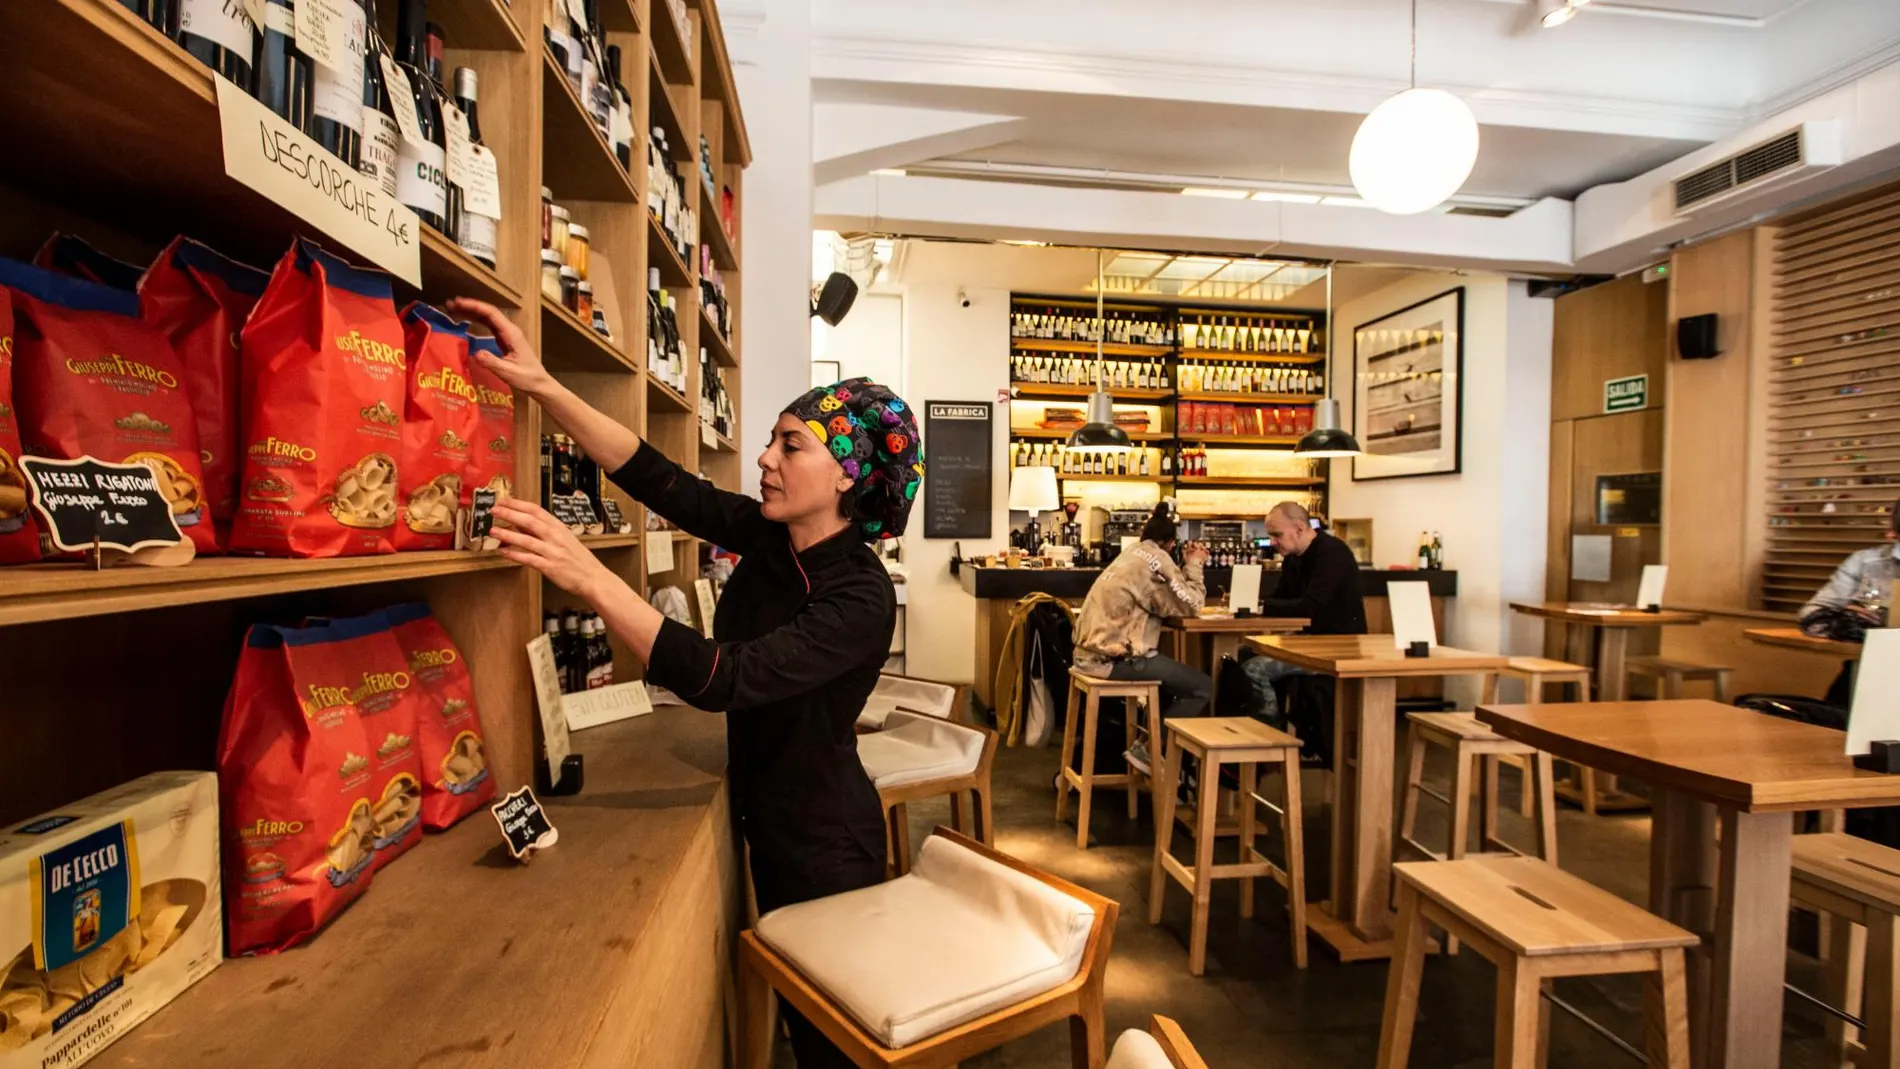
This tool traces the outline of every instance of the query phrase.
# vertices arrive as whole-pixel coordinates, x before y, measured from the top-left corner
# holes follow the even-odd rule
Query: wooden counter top
[[[229,961],[89,1063],[95,1067],[319,1067],[515,1066],[702,1065],[709,1045],[725,1043],[718,994],[728,969],[730,928],[717,919],[736,917],[738,887],[728,832],[723,716],[665,706],[652,714],[574,735],[574,749],[585,755],[587,787],[579,797],[543,799],[561,841],[524,868],[508,857],[491,815],[477,812],[446,834],[432,836],[375,878],[368,893],[305,946],[279,955]]]

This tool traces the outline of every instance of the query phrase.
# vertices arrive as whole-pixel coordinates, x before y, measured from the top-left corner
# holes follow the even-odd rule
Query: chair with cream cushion
[[[1175,1020],[1155,1014],[1149,1031],[1130,1029],[1119,1037],[1111,1053],[1106,1069],[1208,1069]]]
[[[967,685],[945,683],[885,673],[880,675],[879,680],[857,721],[857,729],[861,732],[881,730],[889,713],[898,710],[907,710],[945,720],[957,721],[965,705]]]
[[[993,843],[991,772],[997,737],[992,730],[958,724],[929,715],[899,709],[888,713],[881,730],[857,737],[860,760],[879,792],[881,805],[885,812],[894,874],[902,875],[909,869],[910,841],[906,802],[945,795],[950,797],[953,828],[987,843]],[[970,796],[970,820],[966,822],[965,797]]]
[[[1102,1069],[1104,1063],[1103,984],[1118,904],[941,827],[925,843],[913,872],[895,881],[774,910],[741,936],[747,1069],[764,1069],[771,1056],[768,1004],[775,991],[859,1066],[947,1067],[1066,1018],[1070,1023],[1074,1069]]]

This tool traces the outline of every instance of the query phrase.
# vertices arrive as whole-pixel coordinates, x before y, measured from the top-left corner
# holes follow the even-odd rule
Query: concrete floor
[[[1190,905],[1186,892],[1170,882],[1161,926],[1146,921],[1153,837],[1145,799],[1139,821],[1130,822],[1120,792],[1099,791],[1088,851],[1076,849],[1074,823],[1056,824],[1051,783],[1057,767],[1056,750],[1002,748],[993,771],[998,846],[1004,851],[1118,901],[1121,907],[1107,979],[1109,1040],[1159,1013],[1178,1019],[1212,1069],[1374,1066],[1387,969],[1383,962],[1342,965],[1321,940],[1312,940],[1305,972],[1292,965],[1283,893],[1268,880],[1260,883],[1255,919],[1239,919],[1237,884],[1217,884],[1210,921],[1208,968],[1201,979],[1188,975],[1186,941]],[[1491,1064],[1495,969],[1469,951],[1428,960],[1411,1065],[1426,1069]],[[1644,815],[1588,817],[1565,807],[1558,818],[1561,867],[1634,901],[1646,899],[1649,820]],[[1627,1042],[1641,1048],[1642,988],[1637,978],[1560,980],[1556,994],[1587,1012]],[[1547,1007],[1552,1016],[1551,1065],[1616,1067],[1637,1064],[1587,1026]],[[967,1069],[1069,1066],[1067,1027],[1053,1027],[962,1064]],[[1308,772],[1306,782],[1309,900],[1325,896],[1330,814],[1320,798],[1321,774]],[[1824,1062],[1820,1015],[1791,998],[1784,1029],[1784,1065],[1819,1068]],[[947,802],[911,806],[913,845],[948,816]],[[1419,837],[1430,844],[1444,841],[1443,807],[1425,799]],[[1512,811],[1503,816],[1506,839],[1529,844],[1529,826]],[[1818,990],[1812,965],[1795,956],[1791,976],[1806,990]],[[1426,774],[1443,788],[1450,764],[1436,751]],[[1515,775],[1505,770],[1505,804],[1515,804]],[[1175,835],[1176,856],[1189,848],[1187,836]],[[1232,859],[1231,839],[1216,856]],[[1267,851],[1279,855],[1277,835]]]

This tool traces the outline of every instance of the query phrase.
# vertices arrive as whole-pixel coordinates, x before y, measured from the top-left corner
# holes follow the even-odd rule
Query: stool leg
[[[1538,811],[1536,819],[1538,856],[1554,867],[1558,862],[1554,761],[1549,753],[1541,751],[1527,757],[1527,774],[1526,793],[1535,792]]]
[[[1454,768],[1451,795],[1451,832],[1447,855],[1448,860],[1461,860],[1467,852],[1471,811],[1472,771],[1476,758],[1466,752],[1462,746],[1453,746]],[[1457,955],[1460,942],[1448,932],[1445,944],[1445,953],[1449,956]]]
[[[1689,1069],[1689,1030],[1684,951],[1678,947],[1659,951],[1659,969],[1648,976],[1646,983],[1646,1042],[1649,1065],[1654,1069]]]
[[[1497,971],[1496,1021],[1494,1035],[1494,1065],[1499,1069],[1537,1069],[1542,1016],[1539,976],[1534,964],[1519,956],[1499,964]]]
[[[1394,929],[1394,946],[1389,972],[1375,1069],[1407,1069],[1417,1010],[1419,989],[1428,935],[1425,921],[1420,911],[1417,891],[1411,884],[1400,881],[1398,895],[1398,915]]]
[[[1071,787],[1067,774],[1074,750],[1078,731],[1078,721],[1081,715],[1080,690],[1071,680],[1068,690],[1060,762],[1061,775],[1057,783],[1056,818],[1059,823],[1066,820],[1068,795]]]
[[[987,781],[974,790],[975,804],[980,820],[979,830],[982,842],[986,845],[994,845],[994,826],[991,791]]]
[[[1413,839],[1415,835],[1425,755],[1425,743],[1417,723],[1409,724],[1407,736],[1407,772],[1400,824],[1400,841],[1397,853],[1402,858],[1407,847],[1405,841]]]
[[[1896,1032],[1900,1032],[1900,978],[1896,974],[1896,961],[1900,947],[1895,944],[1900,928],[1893,913],[1874,913],[1867,928],[1867,947],[1862,1018],[1868,1023],[1861,1038],[1868,1054],[1863,1064],[1886,1068],[1900,1065],[1900,1050],[1896,1050]]]
[[[1124,699],[1124,719],[1125,749],[1133,749],[1138,740],[1138,729],[1140,722],[1138,711],[1133,707],[1136,699]],[[1127,769],[1126,794],[1128,817],[1131,821],[1137,819],[1139,814],[1138,799],[1140,773],[1130,765]],[[1154,760],[1151,752],[1150,761]]]
[[[906,804],[900,803],[890,809],[893,831],[895,872],[900,876],[907,874],[909,870],[911,853],[909,828]]]
[[[1483,771],[1480,794],[1480,836],[1481,846],[1484,851],[1509,850],[1501,839],[1499,795],[1499,767],[1501,763],[1499,755],[1487,754],[1479,758]]]
[[[1594,769],[1587,766],[1578,766],[1580,790],[1584,812],[1588,815],[1593,816],[1597,815],[1597,789]]]
[[[1716,700],[1725,704],[1730,701],[1730,685],[1729,681],[1730,673],[1726,670],[1722,670],[1715,673],[1715,677],[1713,681],[1714,691]]]
[[[1670,700],[1678,699],[1682,696],[1683,682],[1683,677],[1680,672],[1670,671],[1664,671],[1662,681],[1662,698]]]
[[[970,835],[971,831],[965,824],[965,812],[963,802],[963,791],[954,791],[949,796],[949,801],[952,829],[961,834]]]
[[[1072,1058],[1072,1069],[1101,1069],[1106,1059],[1106,1049],[1103,1007],[1098,1000],[1092,1006],[1085,1000],[1085,1011],[1070,1018]]]
[[[1100,697],[1091,692],[1085,700],[1081,745],[1082,749],[1077,822],[1077,847],[1086,851],[1094,785]]]
[[[1289,750],[1284,760],[1283,833],[1287,878],[1287,890],[1293,946],[1296,968],[1305,969],[1308,963],[1303,838],[1303,809],[1299,754],[1297,750]]]
[[[1147,707],[1146,723],[1149,740],[1151,770],[1159,774],[1165,756],[1166,740],[1161,721],[1160,703],[1158,699]],[[1151,817],[1159,813],[1159,797],[1162,787],[1157,786],[1157,779],[1153,775],[1149,779]],[[1164,784],[1171,796],[1175,786],[1170,779]]]
[[[1150,880],[1148,921],[1152,925],[1160,924],[1162,918],[1163,896],[1167,883],[1167,874],[1162,860],[1170,853],[1180,769],[1180,747],[1178,743],[1165,753],[1159,748],[1151,752],[1151,760],[1159,761],[1159,780],[1154,789],[1153,817],[1155,829],[1155,848]]]
[[[1211,902],[1213,855],[1217,835],[1219,770],[1221,765],[1215,753],[1201,755],[1200,783],[1197,798],[1193,903],[1190,936],[1190,974],[1198,977],[1205,972],[1208,917]]]
[[[1495,673],[1489,673],[1484,676],[1481,692],[1480,703],[1487,705],[1497,702],[1499,689],[1499,675]]]
[[[1238,845],[1237,862],[1244,865],[1254,863],[1256,805],[1254,798],[1257,786],[1257,765],[1250,761],[1239,766],[1240,793],[1237,809]],[[1256,881],[1254,877],[1243,877],[1240,881],[1240,918],[1249,920],[1254,916]]]
[[[742,1033],[740,1066],[744,1069],[769,1069],[773,1059],[774,1039],[776,1035],[773,990],[765,976],[749,963],[749,955],[741,952],[737,978],[741,1001]]]

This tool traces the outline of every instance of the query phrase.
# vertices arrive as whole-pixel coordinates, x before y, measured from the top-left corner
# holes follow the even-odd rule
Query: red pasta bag
[[[409,603],[385,610],[393,633],[407,661],[409,671],[418,692],[416,741],[422,769],[422,821],[427,830],[444,831],[465,817],[486,807],[495,795],[495,784],[488,768],[481,725],[467,662],[425,603]]]
[[[270,279],[265,272],[230,260],[206,246],[183,236],[176,238],[151,266],[139,288],[143,318],[169,338],[183,368],[185,385],[194,412],[210,513],[221,542],[228,542],[230,524],[237,508],[240,467],[238,412],[239,388],[239,332]]]
[[[35,561],[40,557],[38,533],[30,506],[30,495],[19,461],[22,451],[16,413],[14,408],[13,361],[15,346],[12,303],[8,294],[0,290],[0,564]]]
[[[84,279],[126,291],[136,291],[146,269],[105,254],[75,235],[55,233],[38,249],[33,262],[35,266],[61,274]]]
[[[305,239],[298,239],[280,261],[241,334],[240,433],[243,448],[238,507],[229,541],[233,552],[302,558],[394,553],[393,535],[398,516],[397,475],[406,369],[403,333],[393,305],[391,277],[381,272],[354,268]]]
[[[458,509],[470,499],[464,480],[469,474],[472,448],[481,425],[476,390],[469,371],[467,325],[420,301],[404,309],[405,347],[409,362],[403,423],[403,446],[398,462],[402,511],[394,532],[396,550],[440,550],[455,548]]]
[[[15,324],[14,387],[22,452],[60,460],[89,455],[107,462],[140,464],[152,471],[180,529],[202,555],[218,549],[209,519],[195,421],[175,353],[164,336],[140,320],[137,295],[8,260],[0,260],[0,284],[11,290]]]
[[[254,626],[247,636],[224,712],[218,752],[226,914],[231,954],[274,953],[304,942],[368,889],[373,874],[419,841],[421,798],[414,734],[414,686],[386,620],[381,613],[309,627]]]
[[[480,366],[475,354],[484,353],[500,358],[502,354],[499,344],[491,337],[471,335],[469,344],[471,377],[476,387],[480,421],[472,452],[470,474],[465,483],[469,490],[488,489],[496,491],[498,500],[512,495],[515,482],[515,427],[514,398],[511,388],[496,376]]]

